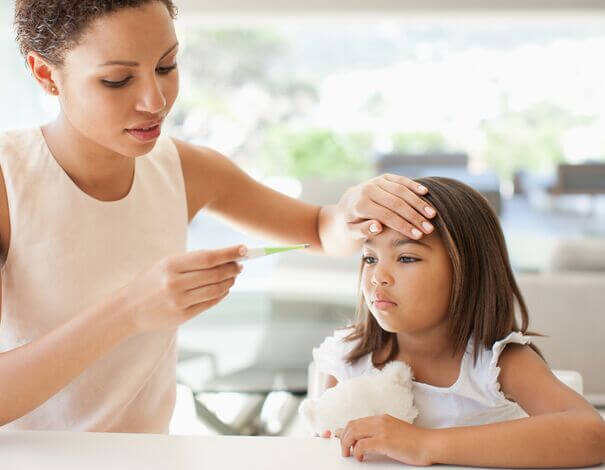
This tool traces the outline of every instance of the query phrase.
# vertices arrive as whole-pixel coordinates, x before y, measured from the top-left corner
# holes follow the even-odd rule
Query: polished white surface
[[[5,470],[25,470],[43,468],[47,470],[101,470],[116,469],[140,470],[168,469],[191,470],[210,469],[214,470],[229,469],[264,470],[275,469],[301,470],[376,469],[400,469],[402,464],[386,460],[367,462],[363,465],[352,458],[341,458],[338,441],[334,439],[308,438],[266,437],[173,436],[129,434],[46,432],[0,432],[0,469]]]
[[[231,469],[262,470],[277,469],[299,470],[380,469],[400,469],[405,466],[397,462],[377,458],[360,463],[353,459],[341,457],[338,441],[334,439],[270,437],[222,437],[176,436],[128,434],[47,432],[0,432],[0,469],[5,470],[43,469],[48,470],[97,470],[117,469],[140,470],[168,469],[191,470],[210,469],[214,470]],[[440,469],[457,468],[461,467],[439,466]],[[605,465],[593,468],[605,470]]]

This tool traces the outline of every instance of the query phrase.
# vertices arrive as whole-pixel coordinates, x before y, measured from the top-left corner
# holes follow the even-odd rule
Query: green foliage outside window
[[[393,151],[396,152],[417,154],[421,153],[436,152],[443,152],[447,150],[447,145],[445,137],[441,134],[437,132],[422,132],[406,132],[398,133],[392,136]]]
[[[323,178],[364,177],[373,175],[374,136],[369,132],[341,132],[317,127],[312,120],[323,98],[321,94],[323,81],[344,72],[381,67],[404,59],[412,60],[410,45],[404,42],[394,49],[385,49],[382,42],[374,47],[385,55],[377,64],[369,59],[375,55],[365,53],[358,47],[345,47],[374,36],[338,35],[323,35],[310,30],[304,37],[287,32],[260,28],[204,29],[186,29],[183,35],[182,63],[187,64],[182,76],[194,86],[181,99],[173,115],[173,121],[177,129],[193,111],[204,110],[208,124],[203,120],[185,138],[193,137],[199,140],[210,138],[217,129],[210,123],[219,122],[219,134],[228,136],[231,147],[227,153],[245,167],[259,168],[264,174],[283,175],[304,178],[319,176]],[[502,180],[510,180],[517,169],[551,171],[566,158],[562,142],[569,130],[590,127],[598,117],[576,115],[570,110],[545,102],[520,111],[511,111],[506,100],[511,90],[494,88],[502,97],[499,109],[476,130],[482,142],[474,141],[471,146],[479,151],[470,156],[497,173]],[[393,151],[410,153],[464,151],[463,147],[453,147],[439,130],[413,131],[403,129],[392,137]],[[389,98],[373,88],[360,111],[377,122],[388,107]],[[237,101],[238,91],[250,86],[263,98],[258,102]],[[498,35],[488,35],[493,52],[498,53]],[[415,40],[432,38],[424,29]],[[326,42],[309,40],[314,37],[323,38]],[[469,45],[461,44],[459,50],[467,50]],[[471,35],[472,44],[479,41]],[[585,157],[598,158],[599,154]],[[605,157],[605,145],[601,157]]]
[[[372,161],[372,136],[364,133],[355,133],[341,134],[325,129],[308,129],[300,131],[290,131],[283,127],[276,127],[268,131],[262,150],[262,161],[264,169],[270,174],[281,172],[297,178],[320,177],[327,179],[336,179],[344,177],[352,178],[356,177],[363,178],[371,176],[373,172]]]
[[[562,143],[562,138],[566,130],[591,123],[592,118],[574,116],[568,111],[547,103],[542,103],[521,112],[505,112],[497,118],[484,123],[481,129],[485,139],[485,145],[481,156],[488,166],[499,174],[501,178],[510,180],[515,171],[520,169],[546,171],[554,169],[557,164],[565,161],[565,155]]]

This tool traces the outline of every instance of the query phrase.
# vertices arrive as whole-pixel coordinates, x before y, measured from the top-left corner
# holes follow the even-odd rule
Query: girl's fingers
[[[373,436],[372,425],[372,421],[363,417],[361,420],[355,420],[348,423],[344,431],[340,436],[342,455],[346,457],[351,456],[351,448],[355,445],[358,440],[369,438]]]
[[[382,451],[379,445],[378,439],[374,438],[365,438],[359,440],[354,444],[352,454],[359,462],[363,461],[365,454],[369,452],[382,453]]]
[[[392,194],[401,198],[416,210],[422,216],[431,218],[436,215],[435,209],[423,199],[407,188],[403,188],[399,183],[395,183],[385,179],[378,182],[378,186],[384,190]]]
[[[380,177],[391,182],[400,184],[406,187],[411,190],[415,193],[420,195],[424,195],[428,193],[428,189],[411,179],[407,177],[399,175],[391,174],[385,174]]]

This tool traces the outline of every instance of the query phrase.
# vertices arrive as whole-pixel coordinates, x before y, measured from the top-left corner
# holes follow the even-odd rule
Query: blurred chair
[[[548,191],[550,187],[555,186],[556,176],[551,173],[546,174],[538,173],[523,169],[515,171],[513,176],[514,194],[517,195],[521,195],[527,197],[534,193],[543,193]]]
[[[553,369],[577,370],[583,378],[583,387],[585,398],[595,406],[605,406],[605,377],[602,358],[604,350],[605,326],[603,319],[603,309],[605,286],[605,274],[596,272],[561,271],[536,274],[516,273],[516,278],[528,309],[530,318],[529,329],[546,336],[532,338],[532,342],[538,346]]]
[[[605,273],[605,238],[577,238],[573,239],[562,239],[557,242],[552,252],[550,264],[550,270],[554,272],[559,271],[594,272],[600,272]]]
[[[467,154],[463,153],[428,153],[416,154],[394,153],[386,153],[382,154],[378,154],[376,161],[376,172],[379,174],[387,173],[404,174],[411,178],[419,177],[419,173],[427,169],[427,167],[433,167],[463,169],[467,169],[469,159]]]
[[[549,188],[549,192],[556,195],[569,194],[587,194],[592,195],[605,194],[605,163],[586,163],[584,164],[559,164],[557,168],[557,178],[555,184]]]

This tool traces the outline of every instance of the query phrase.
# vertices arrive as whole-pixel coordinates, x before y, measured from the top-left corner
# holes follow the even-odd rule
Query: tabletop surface
[[[351,458],[341,458],[338,441],[334,439],[273,437],[173,436],[160,435],[29,431],[13,432],[0,432],[0,467],[4,470],[43,468],[47,470],[65,470],[78,469],[97,470],[118,469],[139,470],[169,469],[189,470],[210,469],[214,470],[229,469],[263,470],[274,469],[302,470],[377,469],[401,469],[405,465],[377,457],[361,463]],[[439,466],[440,469],[451,469],[460,467]],[[605,470],[605,464],[594,469]]]

